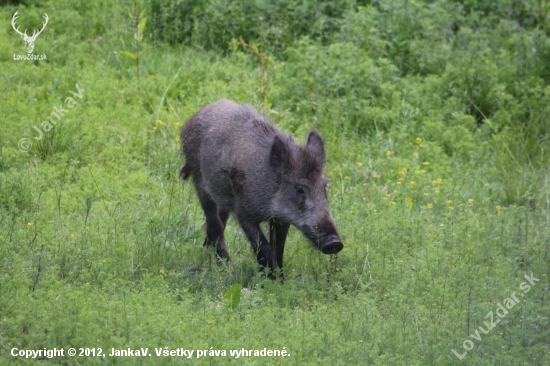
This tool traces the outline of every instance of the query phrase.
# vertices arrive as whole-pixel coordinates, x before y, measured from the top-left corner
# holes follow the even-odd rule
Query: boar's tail
[[[182,180],[185,180],[189,178],[191,171],[191,170],[188,164],[186,162],[180,171],[179,176]]]

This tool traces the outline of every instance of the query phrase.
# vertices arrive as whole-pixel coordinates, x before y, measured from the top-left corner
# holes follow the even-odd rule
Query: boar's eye
[[[297,197],[303,202],[305,200],[306,196],[304,189],[300,186],[296,186],[295,189]]]

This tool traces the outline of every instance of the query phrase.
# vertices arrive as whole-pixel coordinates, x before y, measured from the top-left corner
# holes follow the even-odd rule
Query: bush
[[[286,55],[287,61],[275,76],[272,97],[273,104],[302,117],[313,114],[317,116],[319,124],[342,125],[344,130],[369,134],[379,128],[385,131],[391,122],[380,107],[391,104],[387,101],[392,98],[396,86],[392,84],[397,81],[397,69],[386,60],[382,59],[375,62],[368,56],[367,52],[350,43],[337,43],[324,47],[320,47],[309,40],[303,40],[287,50]]]
[[[342,32],[335,39],[352,42],[366,51],[372,59],[383,58],[388,58],[397,66],[402,74],[419,74],[423,75],[440,72],[451,58],[452,42],[454,35],[460,24],[464,22],[460,7],[449,4],[445,1],[440,1],[430,4],[415,3],[414,1],[379,1],[376,6],[362,7],[356,12],[350,12],[343,23]]]
[[[354,1],[348,0],[342,2],[302,0],[244,0],[228,2],[220,1],[149,0],[148,4],[152,18],[153,27],[152,32],[154,39],[167,41],[173,44],[193,44],[209,49],[228,51],[230,40],[242,37],[247,41],[259,42],[272,51],[279,53],[299,37],[308,36],[319,40],[340,29],[340,20],[345,12],[352,8]]]

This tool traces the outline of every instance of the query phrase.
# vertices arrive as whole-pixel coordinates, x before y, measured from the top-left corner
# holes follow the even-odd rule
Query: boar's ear
[[[287,158],[287,148],[284,142],[277,136],[275,136],[271,149],[270,156],[270,163],[273,167],[278,169],[282,168]]]
[[[325,154],[324,143],[322,138],[319,134],[319,133],[315,131],[311,131],[309,135],[306,147],[312,154],[320,159],[324,165],[325,159]]]

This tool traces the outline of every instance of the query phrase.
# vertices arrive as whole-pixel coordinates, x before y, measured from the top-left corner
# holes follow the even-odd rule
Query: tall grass
[[[50,360],[56,364],[180,364],[181,358],[156,356],[153,348],[287,350],[291,355],[282,359],[245,357],[235,361],[250,364],[409,364],[544,365],[549,363],[550,175],[548,157],[548,21],[535,2],[436,1],[316,2],[238,1],[225,8],[221,2],[140,2],[147,21],[140,44],[139,83],[135,61],[117,51],[130,50],[136,42],[127,17],[133,3],[48,1],[4,5],[0,10],[0,124],[0,355],[6,364],[30,364],[36,361],[10,356],[11,349],[100,347],[104,350],[149,347],[152,357],[63,357]],[[235,220],[230,218],[225,236],[233,262],[218,267],[214,252],[203,247],[204,217],[192,186],[177,179],[181,164],[179,131],[184,122],[201,107],[223,97],[257,106],[280,128],[303,142],[310,128],[318,129],[326,141],[330,207],[346,247],[336,258],[320,254],[295,228],[290,230],[285,257],[285,284],[261,277],[249,244]],[[84,100],[27,153],[18,150],[19,139],[34,136],[33,126],[45,118],[76,83],[86,90]],[[12,61],[23,42],[8,23],[17,8],[28,28],[47,11],[51,22],[36,43],[36,52],[48,54],[48,62]],[[531,273],[539,280],[480,342],[470,337]],[[230,41],[241,38],[269,59],[269,67],[263,68],[256,55]],[[225,296],[236,283],[244,288],[238,305],[230,303]],[[231,357],[206,356],[189,363],[229,364]],[[463,353],[465,339],[475,344],[461,362],[450,349]]]

